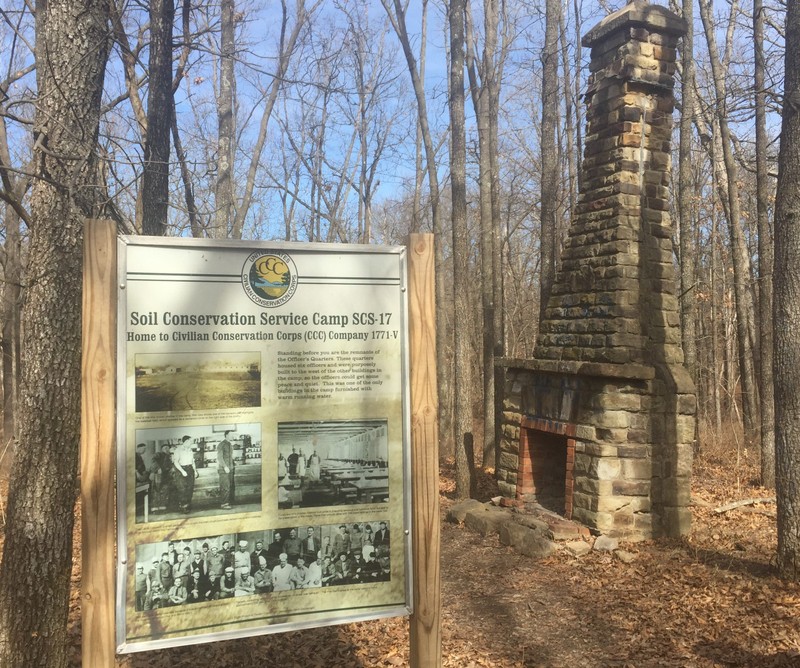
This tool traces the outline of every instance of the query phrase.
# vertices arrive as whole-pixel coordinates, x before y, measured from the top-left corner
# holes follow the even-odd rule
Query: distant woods
[[[117,220],[123,231],[201,237],[397,244],[415,229],[436,231],[441,455],[457,457],[460,496],[469,494],[471,466],[495,464],[496,358],[532,355],[542,304],[559,261],[560,246],[579,192],[588,55],[581,50],[580,36],[620,3],[525,1],[284,0],[262,6],[231,0],[201,5],[163,0],[145,5],[111,1],[104,22],[111,48],[100,106],[99,137],[67,174],[47,171],[43,156],[51,156],[48,135],[35,120],[45,98],[41,40],[37,43],[31,6],[5,2],[0,80],[0,182],[3,444],[20,432],[22,309],[38,270],[32,251],[36,183],[53,183],[81,199],[79,208]],[[772,370],[772,258],[778,143],[782,108],[785,5],[769,0],[749,4],[687,0],[670,8],[690,19],[690,32],[681,46],[674,147],[672,214],[686,359],[699,391],[699,450],[716,439],[763,451],[763,483],[774,485],[774,410]],[[75,189],[92,163],[92,190]],[[92,139],[92,127],[79,124],[81,134]],[[47,132],[64,119],[48,119]]]

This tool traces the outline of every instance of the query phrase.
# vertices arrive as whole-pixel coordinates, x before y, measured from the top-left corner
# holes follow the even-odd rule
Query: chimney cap
[[[686,34],[688,28],[685,20],[663,6],[648,3],[644,0],[634,0],[627,5],[607,16],[585,34],[581,41],[583,47],[593,47],[597,42],[606,38],[613,33],[631,26],[644,28],[651,32],[672,34],[680,37]]]

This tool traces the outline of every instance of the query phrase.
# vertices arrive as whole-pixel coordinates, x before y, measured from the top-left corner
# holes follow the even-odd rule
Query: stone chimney
[[[498,475],[501,490],[522,500],[564,513],[600,532],[635,538],[684,534],[690,526],[690,483],[695,425],[695,395],[692,380],[684,368],[669,211],[673,93],[677,42],[687,29],[684,21],[663,7],[634,2],[605,18],[581,42],[592,50],[587,98],[587,126],[580,194],[543,319],[533,360],[504,360],[507,370]]]
[[[587,125],[580,197],[563,251],[537,343],[536,358],[622,364],[683,363],[669,208],[673,91],[677,41],[685,31],[685,22],[664,8],[635,1],[606,18],[583,38],[583,45],[591,48],[590,78],[586,95]]]

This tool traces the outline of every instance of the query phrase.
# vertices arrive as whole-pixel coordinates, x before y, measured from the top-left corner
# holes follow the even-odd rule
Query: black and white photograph
[[[137,413],[144,412],[207,410],[252,407],[261,406],[261,356],[259,352],[235,352],[215,353],[197,352],[193,353],[172,353],[136,354],[135,359],[135,409]]]
[[[322,421],[314,422],[286,422],[278,424],[277,451],[278,509],[289,509],[357,504],[387,503],[389,498],[388,457],[388,420],[375,420]]]
[[[137,523],[171,520],[188,516],[208,516],[261,511],[262,474],[261,425],[257,423],[240,423],[137,430],[134,460],[135,480],[135,514]]]
[[[297,526],[148,543],[137,546],[134,568],[134,609],[138,612],[239,597],[296,590],[387,582],[391,579],[390,534],[388,520],[327,525]]]

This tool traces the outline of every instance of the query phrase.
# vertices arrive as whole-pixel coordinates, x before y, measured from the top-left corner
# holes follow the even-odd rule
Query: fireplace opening
[[[559,514],[565,514],[566,509],[565,505],[566,445],[566,437],[555,434],[533,431],[529,436],[531,443],[531,451],[534,493],[538,503],[545,508]]]
[[[551,421],[535,420],[526,420],[520,431],[520,456],[517,483],[517,498],[536,503],[545,509],[571,519],[573,504],[573,475],[575,440],[569,434],[573,431],[568,424]]]

